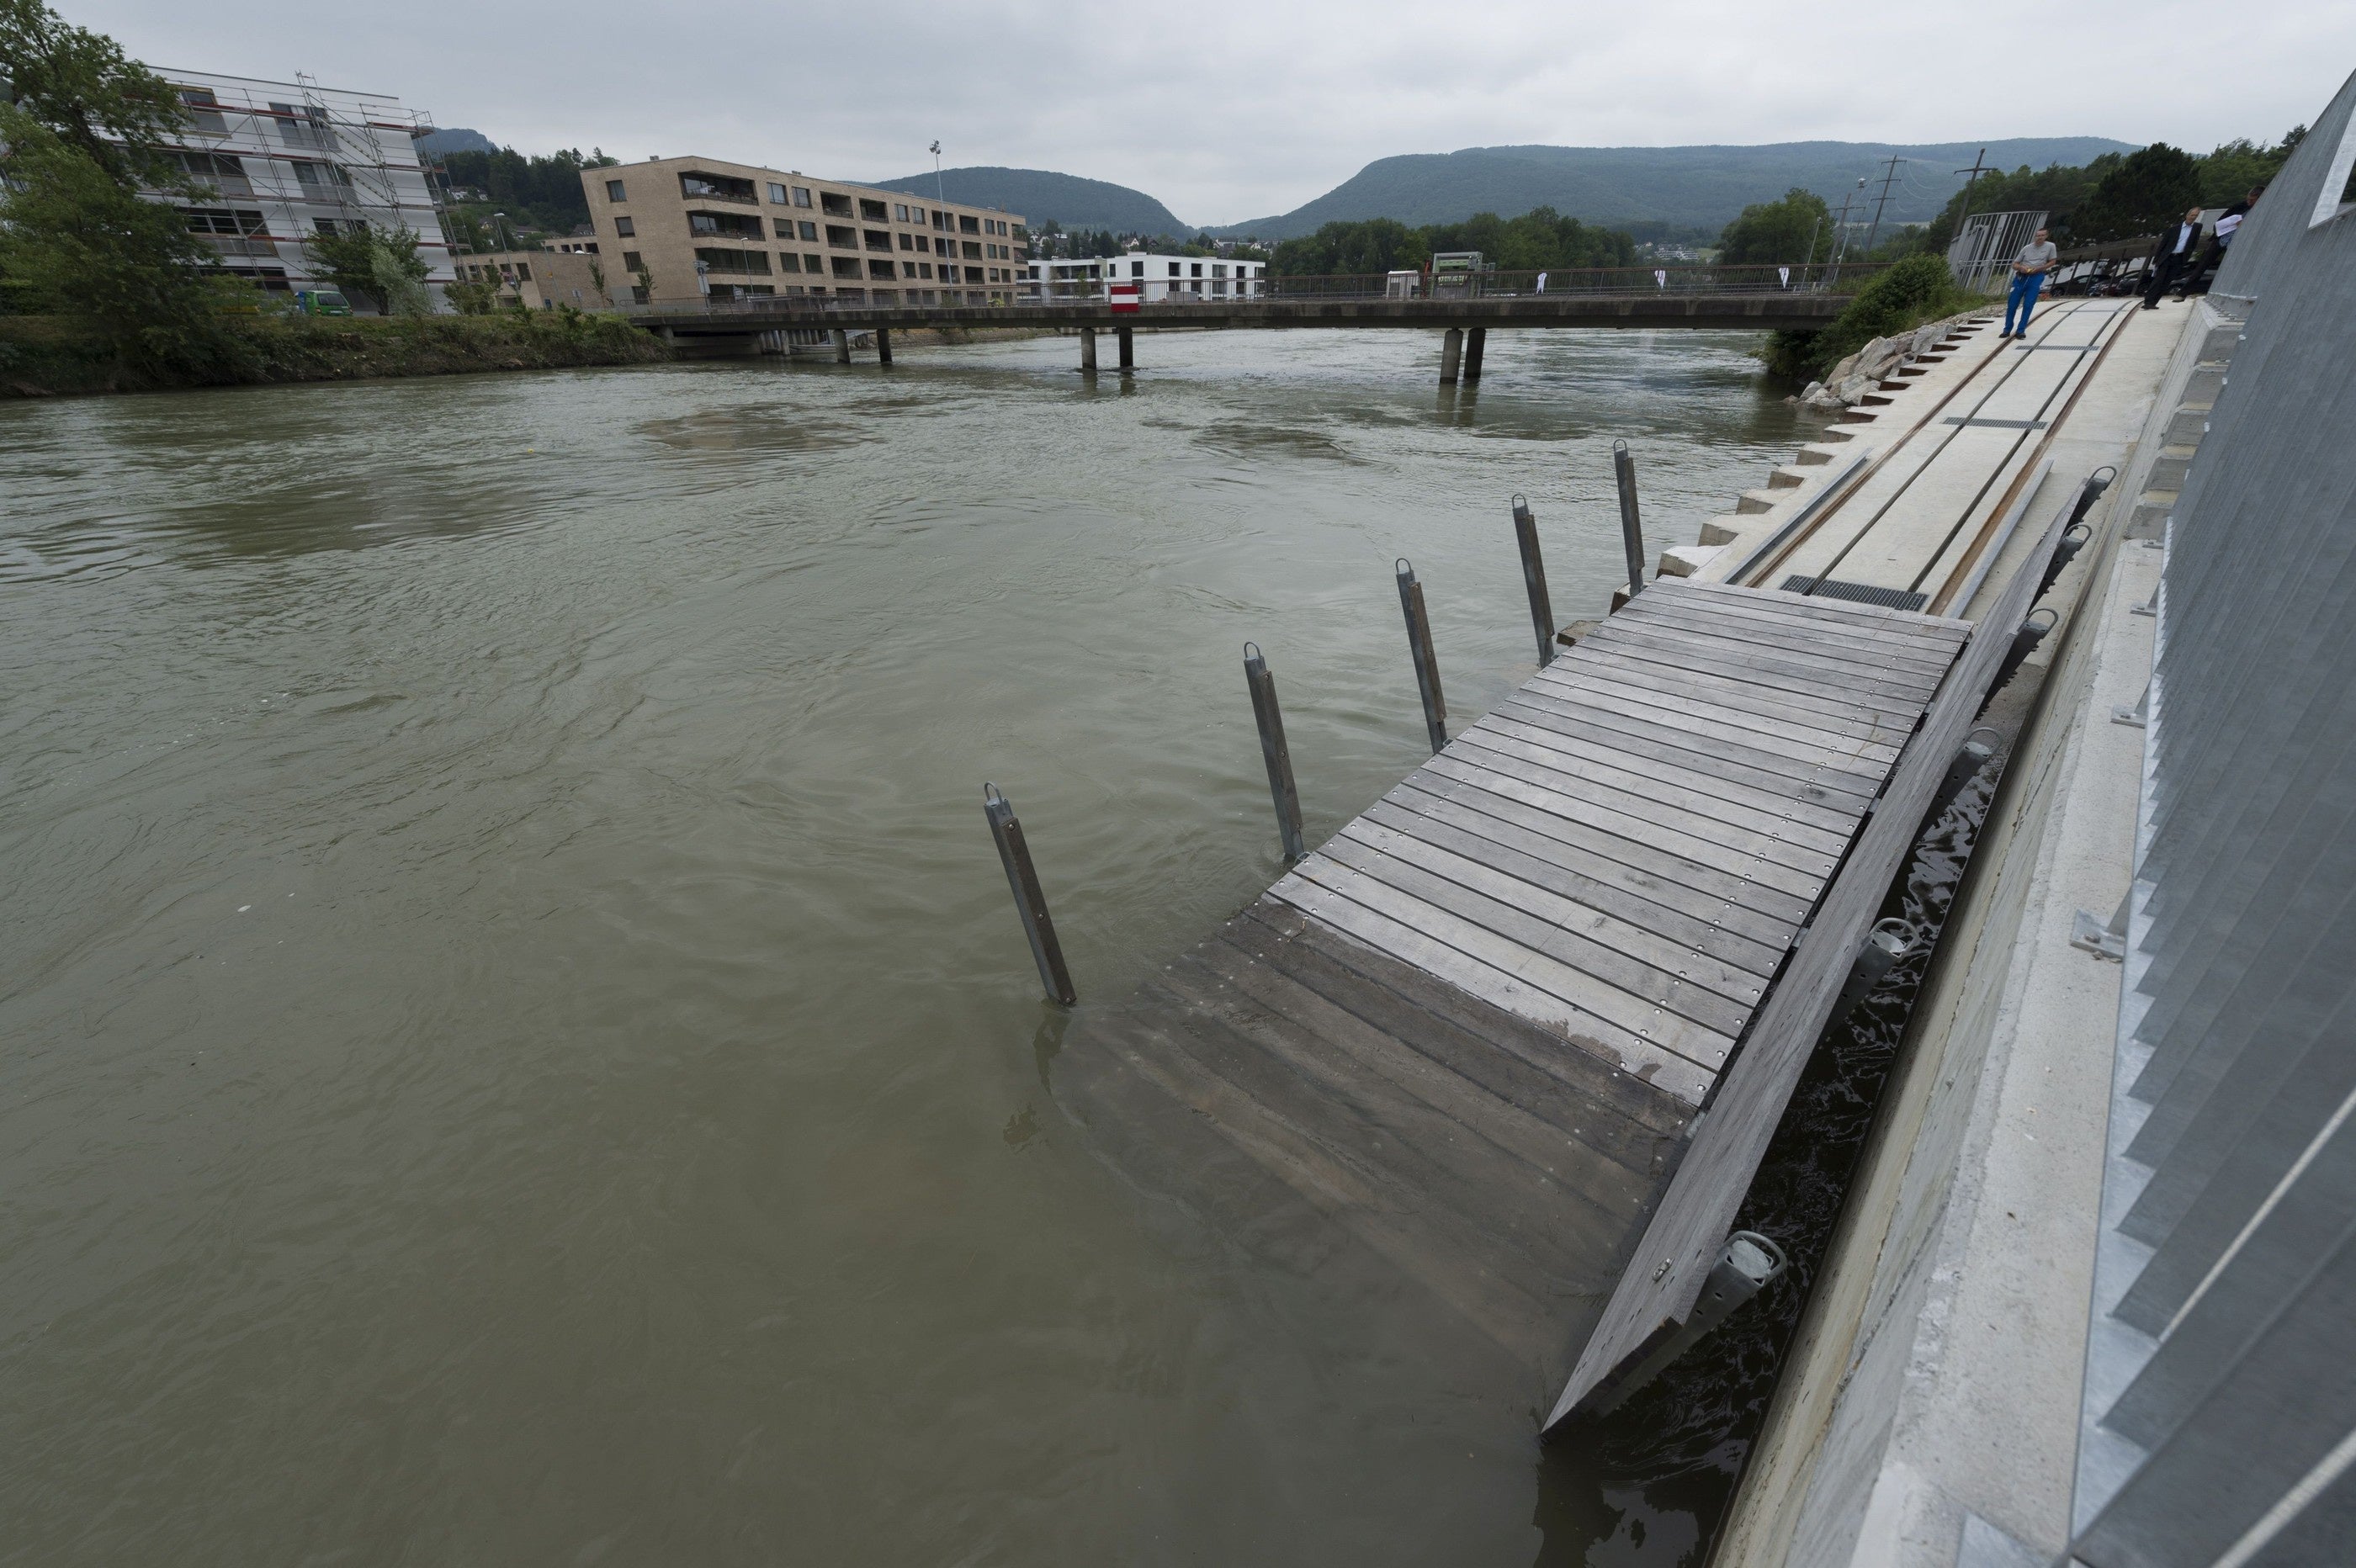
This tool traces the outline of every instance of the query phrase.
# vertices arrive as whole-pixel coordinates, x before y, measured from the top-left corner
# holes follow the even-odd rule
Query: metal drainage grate
[[[1808,594],[1867,603],[1905,611],[1918,611],[1927,603],[1927,595],[1919,592],[1831,579],[1820,581],[1801,574],[1792,574],[1780,585],[1783,592]]]

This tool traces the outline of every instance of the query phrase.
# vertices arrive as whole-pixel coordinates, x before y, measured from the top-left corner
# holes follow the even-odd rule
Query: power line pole
[[[1968,169],[1957,169],[1954,173],[1967,176],[1963,208],[1957,221],[1956,231],[1960,235],[1964,220],[1970,215],[1974,184],[1981,175],[1996,171],[1984,165],[1986,147],[1982,147],[1976,157],[1976,163]]]
[[[1896,166],[1901,163],[1908,161],[1893,155],[1889,160],[1881,189],[1876,202],[1875,212],[1869,236],[1867,252],[1869,259],[1873,248],[1890,186],[1894,182]]]
[[[1848,238],[1847,216],[1855,191],[1845,191],[1843,206],[1836,225],[1836,236],[1832,259],[1835,270],[1832,275],[1837,281],[1838,264],[1845,255]],[[1860,190],[1866,182],[1861,178],[1858,183]]]

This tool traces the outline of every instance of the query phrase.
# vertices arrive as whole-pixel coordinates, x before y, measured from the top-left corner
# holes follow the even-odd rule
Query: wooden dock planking
[[[1295,1209],[1302,1205],[1512,1351],[1551,1371],[1598,1317],[1683,1150],[1694,1118],[1784,982],[1794,947],[1841,868],[1967,631],[1963,623],[1761,591],[1657,583],[1522,686],[1121,1008],[1084,1011],[1055,1061],[1058,1099],[1098,1133],[1108,1154],[1251,1245],[1332,1264]]]

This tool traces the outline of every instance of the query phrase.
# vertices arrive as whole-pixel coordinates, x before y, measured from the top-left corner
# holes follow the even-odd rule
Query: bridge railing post
[[[1447,745],[1446,714],[1422,589],[1410,562],[1400,557],[1395,563],[1398,586],[1409,640],[1411,656],[1421,696],[1431,750],[1436,754]]]
[[[1644,586],[1644,550],[1633,454],[1625,440],[1615,440],[1612,449],[1630,596],[1642,592]]]

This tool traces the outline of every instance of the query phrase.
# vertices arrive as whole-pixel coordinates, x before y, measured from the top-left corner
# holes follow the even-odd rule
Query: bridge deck
[[[1215,937],[1169,966],[1127,1005],[1082,1019],[1055,1062],[1058,1096],[1124,1167],[1241,1234],[1323,1256],[1334,1226],[1548,1376],[1593,1317],[1684,1147],[1694,1116],[1720,1078],[1970,629],[1965,623],[1761,591],[1662,581],[1652,586],[1301,862]]]
[[[1710,292],[1672,290],[1430,299],[1332,298],[1313,295],[1151,304],[1117,312],[1104,301],[988,304],[933,304],[838,301],[830,296],[789,296],[718,303],[697,308],[637,307],[618,313],[637,326],[688,336],[738,336],[789,328],[1026,327],[1255,327],[1435,328],[1451,326],[1697,328],[1757,331],[1823,327],[1851,302],[1853,293],[1794,289]]]

